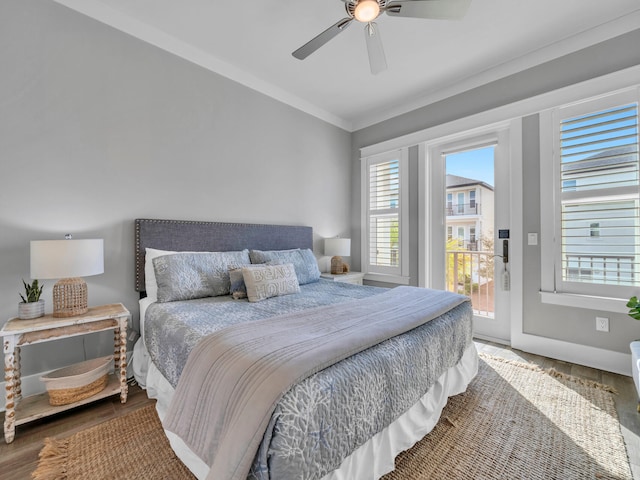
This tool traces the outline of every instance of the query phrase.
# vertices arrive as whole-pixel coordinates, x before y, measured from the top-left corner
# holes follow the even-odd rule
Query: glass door
[[[474,313],[474,335],[480,338],[508,342],[510,338],[510,326],[509,319],[510,299],[509,264],[504,262],[504,254],[508,247],[510,232],[508,137],[507,132],[497,131],[486,135],[465,137],[461,134],[455,141],[435,142],[427,146],[426,184],[428,188],[427,209],[430,215],[424,235],[425,241],[426,280],[425,285],[454,292],[468,296],[471,300]]]
[[[447,290],[470,296],[475,315],[495,318],[495,299],[494,234],[495,230],[494,213],[494,157],[495,145],[475,149],[444,154],[447,198],[457,198],[458,202],[455,208],[447,208],[445,214],[446,227],[458,232],[457,238],[447,240],[445,254],[445,284]]]

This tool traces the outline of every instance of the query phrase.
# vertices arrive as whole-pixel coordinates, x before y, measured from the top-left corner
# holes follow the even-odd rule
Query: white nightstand
[[[121,404],[127,401],[128,387],[126,380],[126,332],[130,313],[121,303],[88,308],[88,313],[71,317],[55,318],[50,314],[35,319],[23,320],[16,318],[10,319],[0,330],[0,337],[3,343],[4,361],[4,376],[6,392],[4,434],[6,443],[11,443],[14,439],[16,426],[112,395],[120,394]],[[50,406],[47,393],[22,398],[20,364],[21,348],[28,345],[97,332],[105,330],[114,330],[114,374],[109,377],[108,385],[104,390],[89,398],[61,406]]]
[[[359,285],[363,285],[364,273],[360,272],[349,272],[347,273],[341,274],[321,273],[321,278],[334,281]]]

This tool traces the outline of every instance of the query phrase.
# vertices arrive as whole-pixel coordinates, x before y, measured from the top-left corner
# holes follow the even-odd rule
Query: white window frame
[[[561,186],[560,181],[560,158],[555,153],[558,147],[555,135],[560,113],[563,109],[575,109],[579,112],[582,107],[591,112],[602,110],[625,103],[640,103],[640,88],[634,87],[604,94],[570,103],[540,112],[539,121],[540,125],[541,195],[541,297],[543,302],[552,304],[612,311],[625,311],[623,305],[629,297],[638,293],[638,287],[633,287],[580,283],[576,282],[562,281],[560,272],[561,250],[560,231],[561,226],[560,211]],[[548,185],[553,185],[552,195],[549,195]]]
[[[419,220],[419,230],[421,234],[419,241],[421,247],[420,256],[427,261],[420,261],[419,285],[427,288],[444,289],[446,275],[445,256],[438,253],[446,251],[446,237],[438,235],[428,235],[429,231],[438,231],[440,225],[446,225],[445,211],[446,197],[446,168],[444,156],[451,153],[482,148],[492,145],[509,145],[515,130],[521,131],[520,121],[489,124],[478,128],[459,131],[430,140],[422,146],[421,163],[424,167],[420,174],[422,195],[420,199],[420,205],[427,214]],[[512,240],[516,243],[519,232],[512,228]],[[453,232],[453,239],[458,240],[456,225]],[[521,215],[521,210],[516,210],[516,217]],[[510,156],[521,154],[510,152]],[[432,179],[443,179],[437,183]],[[453,197],[457,198],[455,190]],[[517,225],[512,219],[512,225]],[[457,209],[456,203],[452,208]]]
[[[408,203],[408,147],[402,148],[361,158],[361,183],[362,201],[361,242],[361,260],[362,270],[365,274],[365,279],[387,283],[408,285],[410,281],[409,272],[409,226]],[[369,252],[369,218],[369,169],[371,165],[390,161],[399,160],[399,179],[400,183],[398,229],[400,263],[398,267],[386,267],[370,265]]]
[[[423,143],[454,136],[459,132],[486,131],[486,126],[504,123],[509,126],[509,139],[511,146],[510,181],[516,188],[523,183],[523,157],[522,118],[531,115],[537,115],[546,109],[612,91],[627,89],[640,83],[640,65],[638,65],[518,101],[483,112],[410,133],[361,148],[361,157],[368,156],[406,146],[418,145],[419,156],[418,171],[419,183],[419,205],[425,214],[419,216],[418,284],[424,287],[441,288],[433,281],[442,277],[443,267],[435,267],[425,261],[435,248],[443,248],[438,238],[432,238],[425,227],[435,221],[446,222],[438,212],[445,212],[445,191],[444,187],[433,194],[426,180],[431,173],[432,164],[421,160],[432,158],[428,146]],[[525,249],[540,247],[526,245],[526,227],[523,220],[523,196],[512,193],[510,258],[511,272],[511,347],[542,355],[553,356],[572,362],[630,375],[628,355],[526,333],[523,315],[524,302],[523,278],[530,272],[524,268]],[[541,290],[542,301],[557,305],[627,314],[626,300],[576,295],[566,295]],[[542,244],[545,240],[540,234],[539,238]]]

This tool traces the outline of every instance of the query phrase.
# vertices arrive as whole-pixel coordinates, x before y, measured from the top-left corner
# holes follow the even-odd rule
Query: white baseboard
[[[489,335],[478,334],[474,332],[473,334],[473,338],[481,340],[499,344],[501,345],[510,346],[510,342],[507,340],[501,338],[489,336]]]
[[[622,353],[589,346],[581,345],[554,339],[527,334],[519,334],[516,338],[512,338],[511,344],[513,348],[559,360],[577,364],[623,375],[631,376],[632,363],[631,353]]]
[[[31,375],[22,376],[21,379],[22,394],[23,398],[28,396],[35,395],[46,392],[45,384],[39,378],[53,370],[50,370]],[[0,405],[0,412],[5,411],[6,397],[6,393],[3,393],[0,397],[2,401]],[[127,355],[128,375],[131,367],[131,359],[133,352],[131,351],[127,351]],[[0,391],[2,392],[6,392],[5,383],[4,381],[0,383]]]

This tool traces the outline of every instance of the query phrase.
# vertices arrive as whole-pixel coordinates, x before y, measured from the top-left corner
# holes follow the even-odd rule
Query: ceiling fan
[[[348,16],[342,19],[292,53],[295,58],[302,60],[325,44],[344,30],[355,20],[365,24],[365,36],[371,71],[375,75],[386,69],[387,65],[378,27],[374,20],[384,12],[391,16],[433,19],[461,19],[465,14],[472,0],[406,0],[402,1],[374,0],[342,0],[345,4],[345,8]]]

